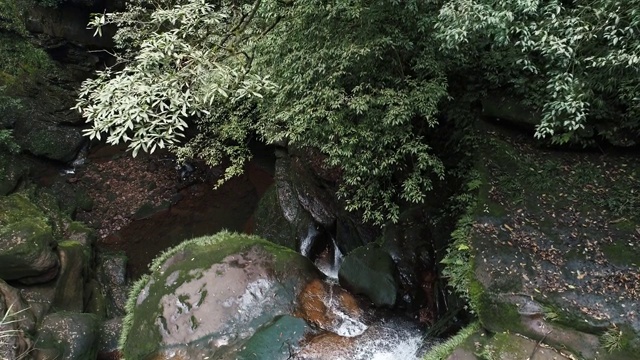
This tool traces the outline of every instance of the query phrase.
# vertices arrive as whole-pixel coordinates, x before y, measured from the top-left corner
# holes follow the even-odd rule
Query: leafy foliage
[[[460,54],[472,54],[489,50],[504,56],[501,63],[513,77],[509,83],[501,82],[501,86],[513,86],[542,111],[542,119],[536,130],[536,138],[551,137],[554,142],[561,143],[578,140],[588,140],[597,135],[621,141],[640,135],[640,65],[640,2],[636,0],[622,2],[614,0],[576,1],[568,2],[556,0],[537,1],[529,0],[454,0],[446,3],[440,11],[437,27],[442,48]],[[515,64],[511,69],[508,64]]]
[[[119,54],[119,65],[98,73],[98,78],[87,80],[82,87],[77,107],[94,125],[85,132],[89,137],[100,139],[103,133],[108,134],[106,141],[112,144],[127,141],[135,156],[140,150],[152,152],[156,149],[178,144],[191,118],[197,118],[200,123],[211,125],[205,128],[206,139],[201,135],[193,141],[203,151],[202,156],[210,165],[216,165],[224,155],[230,155],[234,166],[227,169],[227,178],[238,173],[249,154],[245,151],[235,151],[221,145],[224,143],[243,140],[248,129],[242,124],[236,126],[231,118],[225,118],[227,124],[238,132],[216,127],[225,109],[234,107],[251,98],[260,98],[264,92],[274,91],[276,85],[267,78],[250,71],[254,37],[260,35],[249,26],[260,2],[250,5],[237,5],[229,0],[216,5],[200,0],[188,0],[175,4],[171,1],[160,2],[160,6],[149,12],[144,1],[133,1],[127,12],[102,15],[93,21],[98,33],[104,24],[115,24],[120,28],[115,38],[117,45],[128,48]],[[196,154],[188,151],[183,156]]]
[[[640,51],[638,0],[625,2],[606,0],[565,2],[522,0],[380,1],[348,0],[274,1],[134,0],[123,13],[99,14],[91,23],[99,35],[104,24],[116,24],[117,64],[84,83],[76,108],[93,124],[86,134],[113,144],[126,141],[134,153],[168,147],[182,159],[199,157],[214,165],[230,160],[223,181],[240,172],[249,156],[246,139],[256,134],[269,144],[318,148],[326,157],[326,165],[340,168],[342,176],[339,192],[349,210],[362,211],[364,219],[378,223],[397,219],[401,203],[424,201],[435,180],[444,177],[444,166],[429,144],[442,106],[452,100],[459,104],[471,104],[488,88],[514,90],[543,114],[535,136],[560,143],[592,141],[597,135],[624,143],[640,136],[640,84],[638,78]],[[185,136],[188,127],[195,127],[198,133]]]
[[[328,156],[327,165],[343,169],[343,183],[339,195],[346,199],[347,210],[363,210],[365,219],[380,223],[387,219],[397,220],[399,201],[422,202],[431,186],[431,177],[443,175],[443,166],[424,139],[425,133],[437,123],[436,116],[439,102],[446,96],[446,79],[437,62],[424,19],[418,15],[428,12],[423,2],[411,1],[402,5],[386,1],[371,4],[361,1],[304,1],[282,9],[267,9],[269,17],[281,17],[280,23],[261,44],[256,65],[270,72],[281,88],[261,104],[261,120],[257,126],[259,132],[270,142],[284,141],[299,146],[318,148]]]
[[[363,1],[338,1],[328,4],[322,1],[298,2],[290,4],[257,1],[247,4],[224,2],[215,5],[202,0],[185,0],[176,2],[163,2],[151,12],[142,1],[133,2],[125,13],[101,15],[92,22],[99,34],[103,25],[115,22],[120,29],[115,39],[122,49],[119,66],[104,71],[84,83],[77,106],[93,125],[86,134],[99,139],[106,133],[109,144],[127,140],[134,153],[170,146],[181,158],[201,157],[214,166],[227,156],[232,161],[224,179],[239,173],[249,154],[245,146],[246,138],[255,132],[267,142],[320,149],[327,157],[327,164],[343,169],[343,182],[340,192],[350,210],[362,210],[365,219],[380,223],[387,219],[397,219],[400,201],[422,202],[431,186],[431,178],[443,176],[443,166],[424,140],[424,133],[436,124],[437,105],[446,95],[446,79],[434,58],[436,49],[430,45],[426,20],[419,15],[427,11],[423,2],[412,1],[405,4],[383,1],[370,6]],[[195,124],[200,133],[185,143],[179,140],[190,123]],[[334,36],[337,31],[345,36]]]
[[[24,26],[22,18],[23,18],[24,9],[20,1],[14,1],[4,0],[0,2],[0,31],[5,32],[11,32],[19,34],[25,34],[26,30]]]

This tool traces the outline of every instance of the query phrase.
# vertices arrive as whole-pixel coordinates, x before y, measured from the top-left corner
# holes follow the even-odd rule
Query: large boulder
[[[55,245],[52,229],[45,214],[24,195],[16,193],[9,196],[0,198],[0,278],[7,280],[13,280],[20,279],[25,282],[42,282],[50,280],[57,275],[59,263],[58,258],[53,249]]]
[[[637,312],[637,304],[640,299],[640,217],[640,197],[637,187],[640,165],[638,157],[543,151],[525,142],[515,140],[493,129],[486,135],[491,137],[481,148],[481,160],[477,169],[483,180],[476,209],[457,234],[460,240],[465,233],[467,242],[455,244],[454,257],[448,262],[453,274],[469,274],[468,295],[484,328],[496,334],[505,333],[520,334],[586,359],[636,359],[640,350],[640,318]],[[465,252],[470,252],[471,261],[463,261]]]
[[[284,317],[295,312],[297,295],[306,283],[321,276],[309,260],[290,250],[253,236],[223,232],[212,236],[198,238],[185,242],[163,254],[151,264],[152,274],[137,282],[127,305],[128,314],[124,321],[122,351],[125,358],[136,359],[151,357],[158,359],[168,359],[175,355],[185,358],[237,358],[238,351],[246,344],[269,342],[264,339],[267,333],[272,341],[277,341],[278,331],[270,330],[285,327],[299,330],[305,328],[299,321]],[[286,351],[273,359],[286,358],[290,354]],[[280,343],[279,348],[286,350]]]
[[[391,306],[395,305],[398,289],[398,285],[396,280],[397,274],[397,270],[394,262],[390,255],[381,249],[370,244],[370,245],[356,249],[346,256],[339,271],[339,279],[342,286],[357,294],[362,294],[366,296],[377,306]]]

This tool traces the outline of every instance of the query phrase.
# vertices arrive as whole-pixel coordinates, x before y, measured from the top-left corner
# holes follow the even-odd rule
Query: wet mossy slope
[[[468,235],[471,268],[468,289],[470,299],[484,328],[494,333],[510,332],[527,336],[586,359],[636,359],[640,346],[640,319],[637,308],[640,297],[640,189],[637,184],[640,173],[640,159],[634,155],[580,151],[560,151],[540,148],[531,141],[488,126],[483,132],[477,169],[481,182],[478,200],[472,215]]]

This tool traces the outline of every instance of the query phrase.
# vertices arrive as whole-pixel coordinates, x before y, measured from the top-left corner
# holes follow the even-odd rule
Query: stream
[[[164,250],[190,238],[216,233],[223,229],[240,232],[253,233],[253,214],[262,195],[273,184],[274,158],[269,150],[256,151],[254,158],[247,164],[244,175],[233,178],[219,188],[214,190],[215,177],[202,176],[198,181],[180,183],[185,179],[177,180],[175,200],[170,206],[161,207],[149,215],[129,222],[114,232],[100,238],[97,243],[99,251],[124,251],[128,258],[127,276],[135,280],[148,271],[148,263]],[[417,322],[391,310],[376,309],[371,307],[361,319],[353,319],[342,313],[342,321],[339,327],[312,337],[294,356],[298,359],[357,359],[390,360],[395,359],[418,360],[434,342],[425,341],[424,330]],[[334,250],[336,256],[315,263],[326,276],[330,286],[337,286],[337,277],[342,255],[336,246]],[[121,159],[123,149],[103,150],[88,154],[88,164],[102,164]],[[75,171],[59,171],[59,176],[72,183],[76,183]],[[340,317],[340,310],[334,306],[331,298],[323,299],[326,306]],[[118,177],[118,175],[101,172],[100,177]],[[308,252],[303,241],[300,248],[301,253]],[[172,165],[161,171],[176,172]],[[142,159],[137,161],[156,161],[151,159]],[[84,220],[83,215],[79,215],[80,220]]]

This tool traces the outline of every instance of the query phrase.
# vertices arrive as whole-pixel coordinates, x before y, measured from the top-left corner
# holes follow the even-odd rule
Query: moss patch
[[[53,64],[48,55],[42,49],[38,49],[33,45],[23,36],[16,34],[0,32],[0,56],[3,60],[0,64],[0,86],[22,87],[21,83],[33,81],[38,77],[46,74],[53,69]]]
[[[453,246],[468,252],[472,259],[459,265],[472,264],[471,279],[465,284],[471,303],[485,327],[496,332],[526,333],[518,311],[528,316],[544,316],[546,320],[568,328],[567,334],[577,330],[594,338],[613,322],[617,328],[631,326],[630,337],[639,331],[634,310],[640,298],[640,243],[637,231],[640,227],[640,198],[636,183],[640,172],[640,160],[635,156],[579,152],[563,152],[540,148],[531,142],[518,138],[487,125],[480,149],[477,170],[481,179],[477,205],[468,226],[467,242],[454,242]],[[516,297],[530,299],[531,308],[521,309],[516,307]],[[551,333],[547,342],[563,346]]]
[[[602,250],[604,254],[608,261],[615,265],[620,266],[640,266],[640,247],[636,247],[626,244],[622,241],[613,243],[602,245]]]

